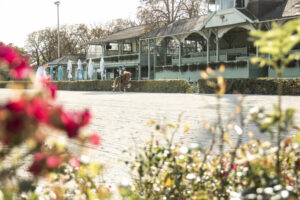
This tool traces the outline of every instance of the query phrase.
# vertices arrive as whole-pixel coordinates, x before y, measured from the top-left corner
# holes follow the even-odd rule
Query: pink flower
[[[42,153],[36,153],[34,156],[34,162],[38,163],[42,161],[45,157],[46,156]]]
[[[80,161],[76,158],[71,158],[69,161],[70,166],[74,168],[78,168],[80,165]]]
[[[233,170],[236,170],[237,169],[237,165],[235,163],[232,167]]]
[[[48,168],[55,168],[59,166],[61,161],[61,158],[58,156],[49,156],[46,161],[46,164]]]
[[[94,133],[96,134],[93,134],[89,137],[90,143],[96,146],[100,145],[102,139],[101,138],[98,134]]]

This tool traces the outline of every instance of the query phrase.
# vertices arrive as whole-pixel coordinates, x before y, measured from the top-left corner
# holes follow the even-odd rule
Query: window
[[[250,0],[236,0],[236,7],[239,8],[243,8],[247,7],[248,1]]]
[[[126,43],[124,45],[124,51],[131,52],[132,52],[132,44]]]
[[[216,0],[216,9],[218,10],[222,10],[236,7],[237,8],[243,8],[247,6],[249,0]]]

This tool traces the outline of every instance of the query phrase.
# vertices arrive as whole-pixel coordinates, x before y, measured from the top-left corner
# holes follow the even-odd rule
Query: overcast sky
[[[31,32],[43,29],[46,27],[57,27],[57,6],[54,4],[55,0],[0,0],[0,40],[6,44],[11,43],[23,47],[25,44],[26,36]],[[80,23],[91,24],[105,23],[113,19],[120,18],[128,18],[135,19],[136,13],[136,9],[139,4],[139,0],[60,0],[60,24],[76,24]]]

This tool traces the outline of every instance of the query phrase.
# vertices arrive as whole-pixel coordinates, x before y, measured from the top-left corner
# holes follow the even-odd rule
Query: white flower
[[[281,192],[282,199],[283,197],[284,199],[288,197],[289,196],[289,192],[286,190],[282,191]]]
[[[192,180],[196,178],[195,174],[191,173],[187,175],[186,178],[190,180]]]
[[[80,157],[80,161],[85,164],[87,164],[89,161],[89,157],[85,155],[83,155]]]
[[[186,147],[181,147],[180,150],[180,152],[184,154],[188,153],[189,149]]]
[[[237,134],[240,135],[244,132],[243,131],[239,126],[235,125],[234,128]]]
[[[249,111],[250,114],[253,114],[259,112],[259,108],[257,107],[252,107]]]

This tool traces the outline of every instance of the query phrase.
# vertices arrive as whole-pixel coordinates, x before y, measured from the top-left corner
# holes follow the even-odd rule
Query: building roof
[[[253,21],[257,19],[257,18],[252,12],[245,8],[236,8],[237,10],[247,17]]]
[[[149,33],[142,37],[142,39],[154,38],[163,37],[169,36],[182,34],[191,33],[201,30],[204,25],[205,20],[207,19],[207,15],[203,15],[203,16],[196,17],[188,19],[184,19],[176,21],[168,25],[162,27]]]
[[[60,65],[58,64],[66,65],[70,59],[73,63],[73,64],[78,62],[79,58],[82,62],[86,59],[86,56],[83,54],[79,54],[81,55],[66,55],[61,57],[49,62],[48,64],[51,65]]]
[[[88,44],[95,44],[93,45],[99,44],[105,42],[117,41],[122,40],[136,38],[143,36],[147,31],[147,26],[145,25],[139,25],[141,26],[137,26],[125,29],[112,34],[100,39],[90,41]]]
[[[288,0],[284,1],[278,6],[270,12],[269,12],[261,17],[260,20],[261,21],[276,19],[284,18],[286,17],[299,16],[300,14],[300,0]]]

